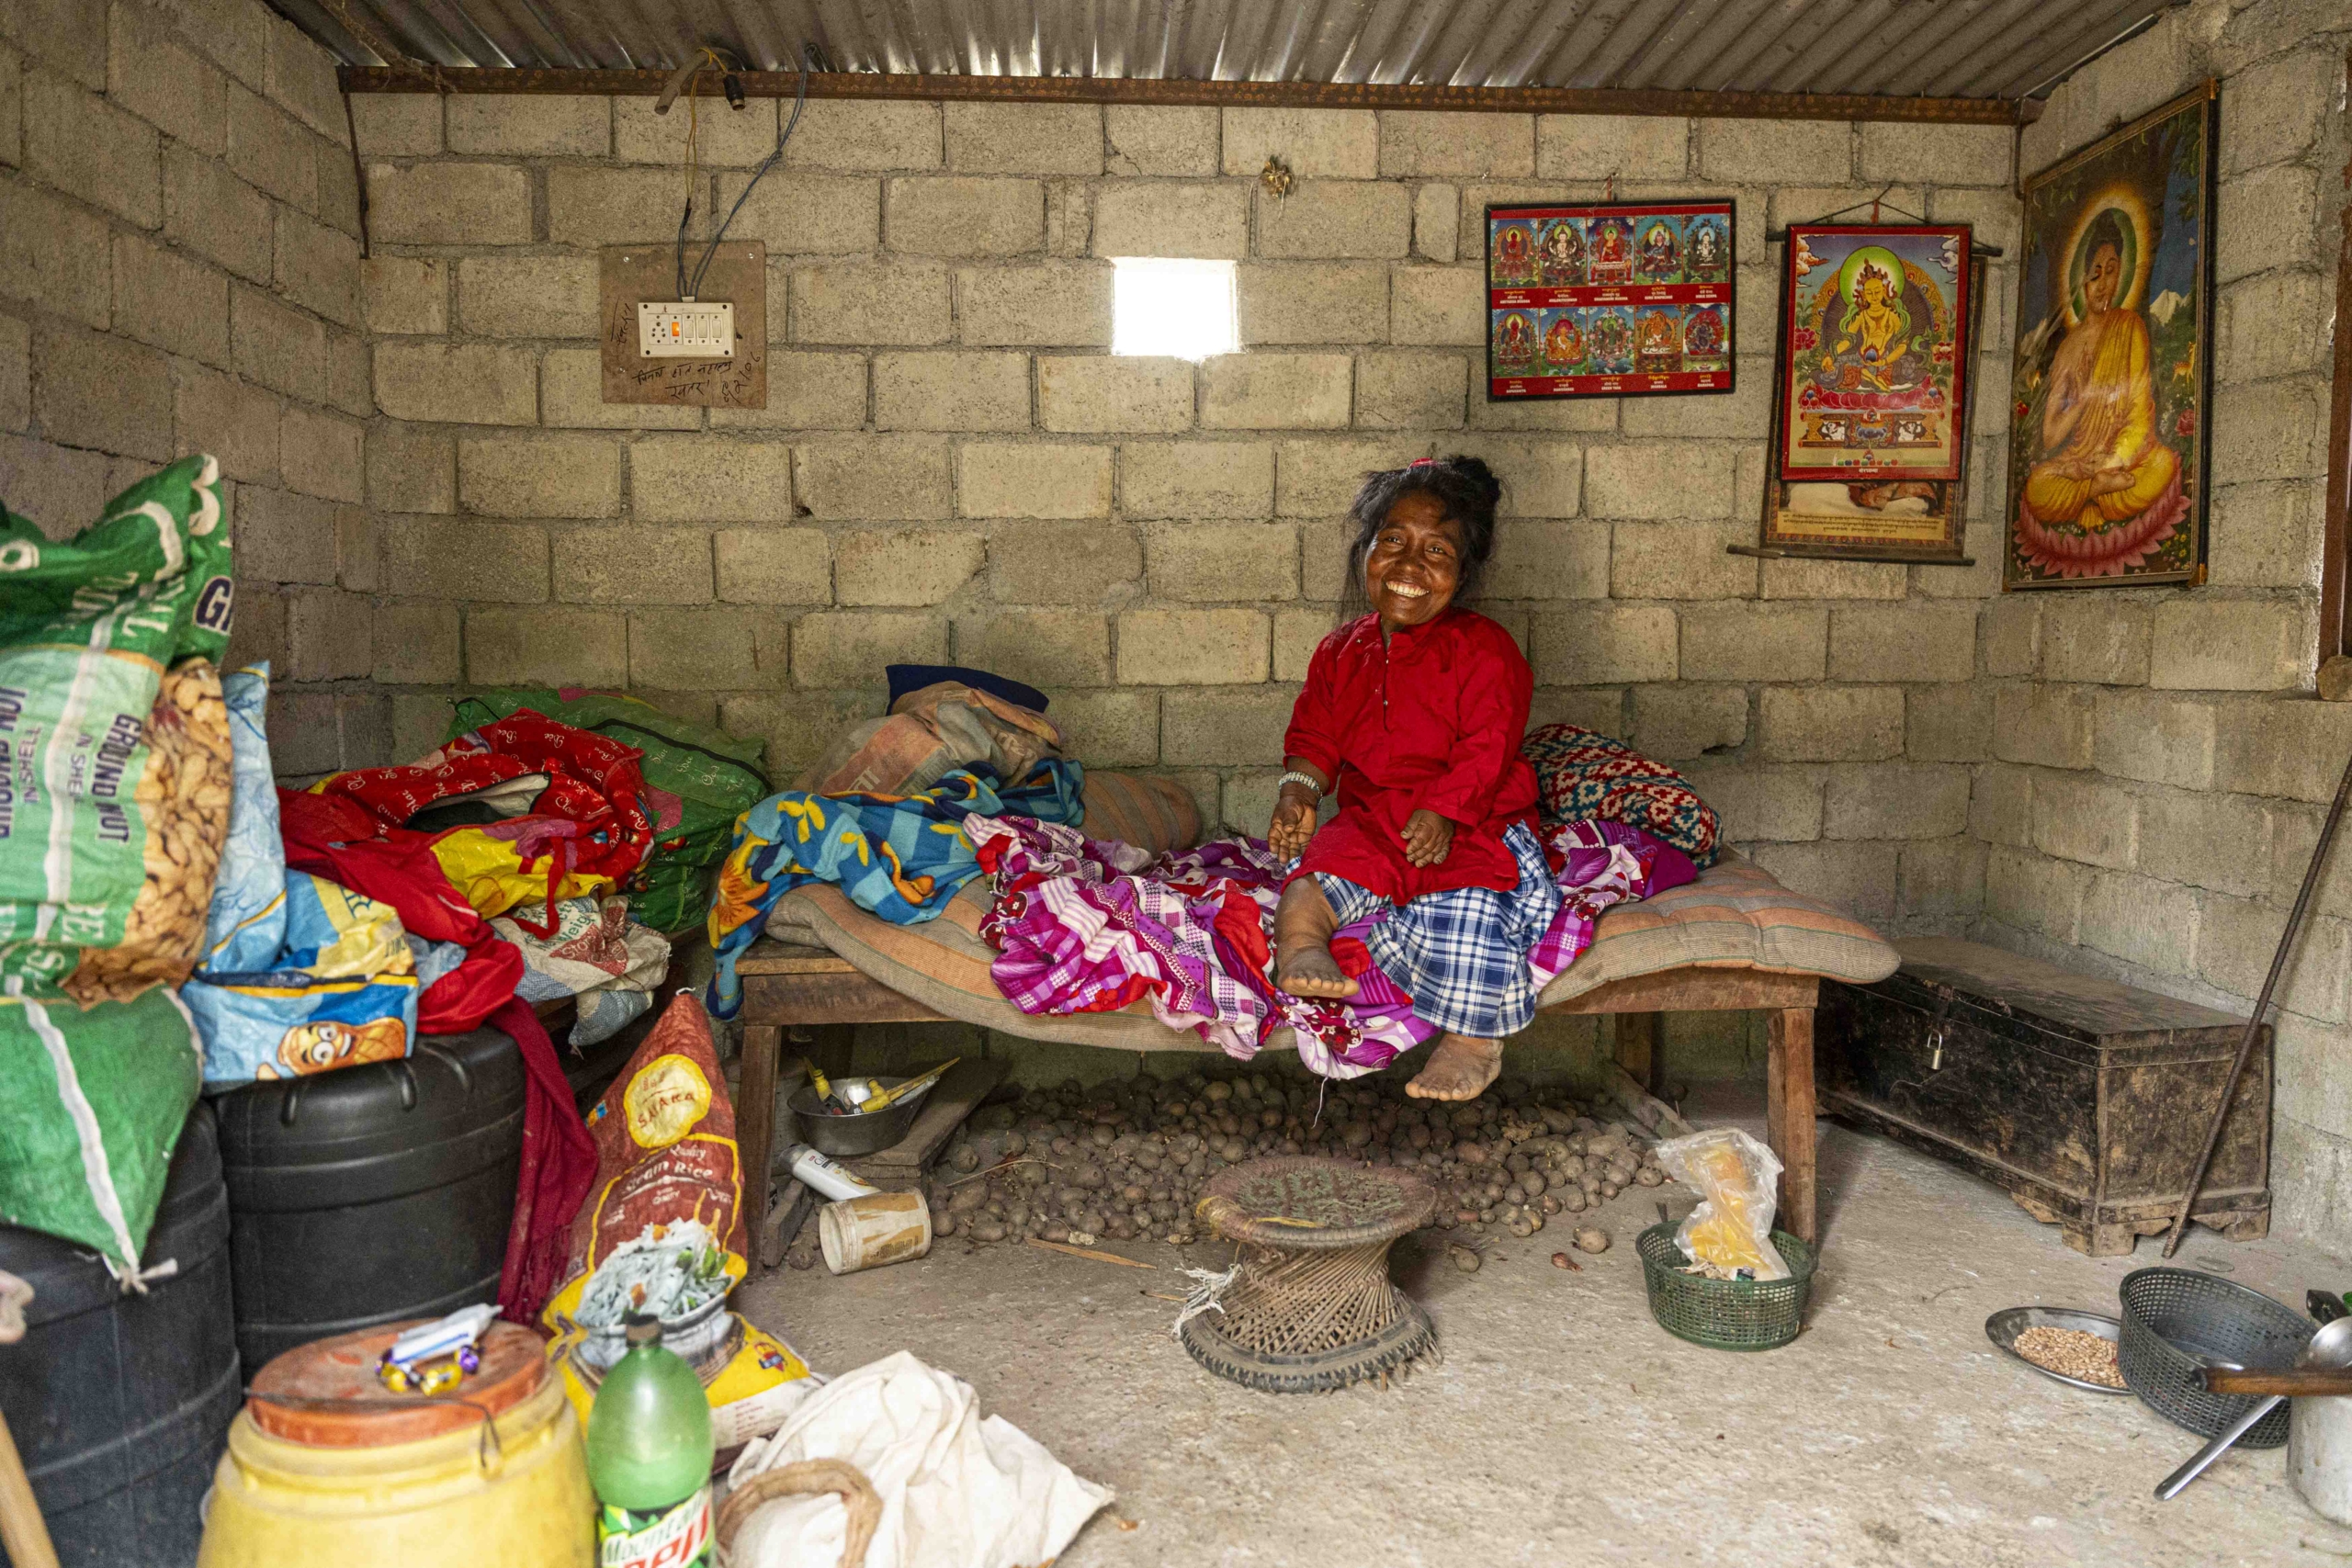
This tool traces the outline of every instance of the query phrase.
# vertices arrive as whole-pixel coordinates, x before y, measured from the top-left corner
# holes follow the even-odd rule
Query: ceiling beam
[[[1718,91],[1513,87],[1083,77],[811,73],[807,81],[811,98],[894,99],[1355,108],[1778,119],[2015,124],[2035,118],[2041,105],[1994,98],[1945,98]],[[657,96],[671,73],[662,71],[443,68],[405,64],[394,67],[343,67],[340,79],[348,92]],[[739,78],[751,96],[792,96],[801,78],[794,72],[743,72]]]

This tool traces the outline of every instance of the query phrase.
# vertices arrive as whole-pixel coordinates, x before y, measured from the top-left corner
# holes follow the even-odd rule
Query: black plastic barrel
[[[236,1343],[249,1380],[275,1355],[313,1340],[395,1320],[441,1315],[458,1307],[494,1300],[515,1196],[523,1130],[526,1078],[519,1051],[505,1034],[486,1031],[425,1039],[408,1058],[243,1088],[218,1098],[222,1163],[229,1193]]]
[[[97,1257],[55,1237],[0,1225],[0,1269],[26,1279],[35,1290],[24,1339],[0,1350],[0,1408],[27,1467],[59,1557],[66,1568],[175,1568],[194,1562],[201,1534],[200,1505],[243,1394],[232,1328],[228,1254],[229,1218],[211,1111],[198,1103],[183,1130],[141,1262],[147,1269],[175,1261],[175,1273],[148,1281],[145,1293],[125,1293]]]

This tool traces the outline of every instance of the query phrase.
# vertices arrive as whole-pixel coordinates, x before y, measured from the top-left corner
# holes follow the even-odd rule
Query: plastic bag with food
[[[231,548],[212,458],[190,456],[132,485],[108,502],[100,520],[64,541],[0,506],[0,1224],[40,1230],[102,1255],[119,1279],[134,1279],[200,1073],[199,1050],[187,1012],[173,991],[204,952],[207,908],[230,813],[232,746],[216,661],[225,649],[234,596]]]
[[[1770,1239],[1781,1163],[1770,1149],[1742,1130],[1719,1127],[1658,1144],[1654,1154],[1668,1176],[1697,1192],[1702,1201],[1677,1231],[1677,1242],[1685,1257],[1716,1278],[1732,1278],[1744,1269],[1757,1280],[1784,1280],[1792,1272]]]
[[[70,998],[85,1009],[184,980],[205,949],[205,921],[230,810],[232,745],[216,663],[226,645],[233,597],[229,531],[222,524],[216,463],[198,456],[174,463],[114,497],[101,519],[68,541],[49,540],[30,521],[0,509],[0,752],[13,765],[0,769],[0,987],[12,995]]]
[[[741,1184],[766,1175],[741,1171],[734,1115],[704,1010],[691,995],[680,995],[650,1032],[587,1118],[599,1157],[595,1183],[574,1221],[566,1275],[541,1316],[556,1337],[550,1350],[583,1423],[604,1375],[625,1350],[625,1314],[648,1310],[662,1321],[665,1346],[695,1366],[711,1408],[715,1439],[723,1454],[780,1425],[800,1392],[786,1386],[809,1375],[806,1364],[790,1348],[729,1310],[728,1295],[747,1271]]]

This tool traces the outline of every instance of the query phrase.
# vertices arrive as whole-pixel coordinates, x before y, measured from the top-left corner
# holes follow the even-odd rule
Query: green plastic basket
[[[1642,1232],[1635,1244],[1643,1263],[1651,1311],[1661,1326],[1680,1338],[1710,1348],[1737,1351],[1765,1350],[1785,1345],[1795,1338],[1801,1330],[1816,1258],[1814,1247],[1784,1231],[1773,1230],[1770,1237],[1792,1271],[1788,1279],[1768,1281],[1725,1280],[1681,1271],[1687,1263],[1675,1238],[1677,1226],[1663,1223]]]

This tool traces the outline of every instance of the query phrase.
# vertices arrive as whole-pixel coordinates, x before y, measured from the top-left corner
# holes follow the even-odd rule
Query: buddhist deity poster
[[[1734,237],[1732,203],[1724,201],[1489,206],[1487,209],[1490,400],[1730,391],[1734,384]]]
[[[1950,393],[1949,429],[1962,434],[1951,446],[1951,478],[1917,478],[1928,437],[1940,430],[1927,409],[1798,409],[1806,378],[1843,382],[1859,348],[1868,365],[1891,367],[1890,383],[1905,379],[1905,358],[1920,354],[1915,345],[1897,356],[1892,346],[1900,329],[1878,319],[1868,335],[1829,338],[1828,369],[1824,373],[1819,342],[1805,351],[1792,348],[1792,323],[1800,312],[1783,305],[1769,448],[1776,456],[1766,467],[1759,547],[1764,552],[1824,558],[1970,565],[1964,536],[1973,394],[1965,368],[1977,351],[1973,323],[1982,320],[1985,273],[1982,251],[1963,245],[1967,281],[1954,284],[1954,311],[1963,322]],[[1793,432],[1862,448],[1861,457],[1894,447],[1890,459],[1838,468],[1827,479],[1785,477]],[[1864,317],[1883,302],[1875,279],[1865,288],[1859,282],[1863,270],[1891,271],[1888,264],[1864,255],[1845,286],[1847,304],[1823,307],[1831,332],[1837,332],[1858,296]],[[1856,432],[1857,422],[1882,421],[1882,430]],[[1828,447],[1797,446],[1797,451],[1819,454]],[[1797,226],[1796,238],[1810,238],[1811,226]],[[1894,460],[1908,457],[1915,466],[1906,472]],[[1901,420],[1917,422],[1915,430],[1900,429]],[[1874,339],[1888,346],[1871,353]],[[1837,288],[1835,276],[1821,288]]]
[[[1779,368],[1780,475],[1785,480],[1860,483],[1958,479],[1966,435],[1971,232],[1967,227],[1790,225],[1784,246],[1784,349]]]
[[[2216,88],[2211,82],[2026,181],[2009,449],[2007,587],[2087,586],[2201,581],[2204,567]]]

